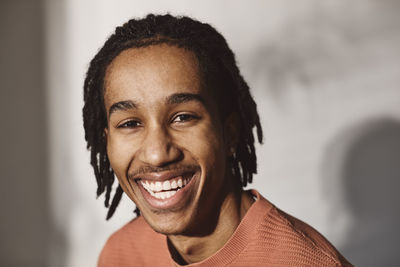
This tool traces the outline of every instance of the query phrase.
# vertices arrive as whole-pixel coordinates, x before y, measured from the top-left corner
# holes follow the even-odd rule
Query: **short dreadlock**
[[[105,192],[105,205],[108,209],[107,220],[112,216],[121,199],[123,191],[119,184],[110,204],[110,197],[115,177],[106,152],[106,138],[103,130],[107,127],[107,117],[104,102],[104,79],[107,68],[115,57],[125,50],[131,48],[144,47],[159,44],[167,44],[177,46],[193,52],[199,61],[200,74],[204,85],[214,90],[221,112],[223,120],[229,114],[235,113],[238,121],[238,143],[231,161],[233,173],[242,187],[251,182],[257,168],[253,131],[253,127],[256,127],[257,138],[261,144],[263,135],[255,102],[250,94],[248,85],[241,75],[236,63],[234,55],[221,34],[208,24],[202,23],[188,17],[175,17],[171,15],[156,15],[150,14],[142,19],[132,19],[115,30],[92,60],[89,65],[84,84],[84,97],[83,118],[87,147],[91,153],[91,162],[97,182],[97,197]]]

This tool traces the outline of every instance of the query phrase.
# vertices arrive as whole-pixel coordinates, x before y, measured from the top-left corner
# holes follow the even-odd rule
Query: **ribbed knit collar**
[[[171,262],[177,266],[195,267],[204,266],[216,266],[227,265],[233,261],[243,250],[249,242],[250,240],[255,238],[256,225],[259,225],[260,220],[270,211],[273,206],[265,199],[260,195],[258,191],[254,190],[247,191],[254,196],[256,200],[251,206],[242,220],[231,237],[223,247],[218,250],[215,254],[204,260],[200,262],[187,265],[178,265],[171,257]]]

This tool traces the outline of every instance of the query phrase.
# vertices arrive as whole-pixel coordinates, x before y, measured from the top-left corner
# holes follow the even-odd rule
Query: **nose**
[[[140,151],[138,156],[140,161],[145,164],[158,167],[162,167],[180,160],[183,156],[182,152],[177,145],[173,142],[171,137],[167,130],[162,127],[154,127],[148,129],[146,133],[145,138],[142,143]]]

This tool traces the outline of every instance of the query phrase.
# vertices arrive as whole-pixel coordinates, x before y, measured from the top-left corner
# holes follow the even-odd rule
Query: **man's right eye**
[[[128,120],[130,121],[126,121],[118,125],[117,128],[135,128],[140,126],[141,125],[139,121],[133,120]]]

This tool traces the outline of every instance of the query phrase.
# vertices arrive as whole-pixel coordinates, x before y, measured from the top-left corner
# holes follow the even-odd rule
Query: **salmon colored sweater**
[[[228,242],[215,254],[204,260],[187,266],[283,266],[352,266],[324,237],[310,226],[278,209],[265,199],[256,191],[252,189],[252,193],[257,199],[252,205]],[[158,266],[181,266],[174,262],[169,252],[166,236],[155,232],[145,221],[142,217],[138,217],[127,224],[109,238],[100,255],[97,267]]]

